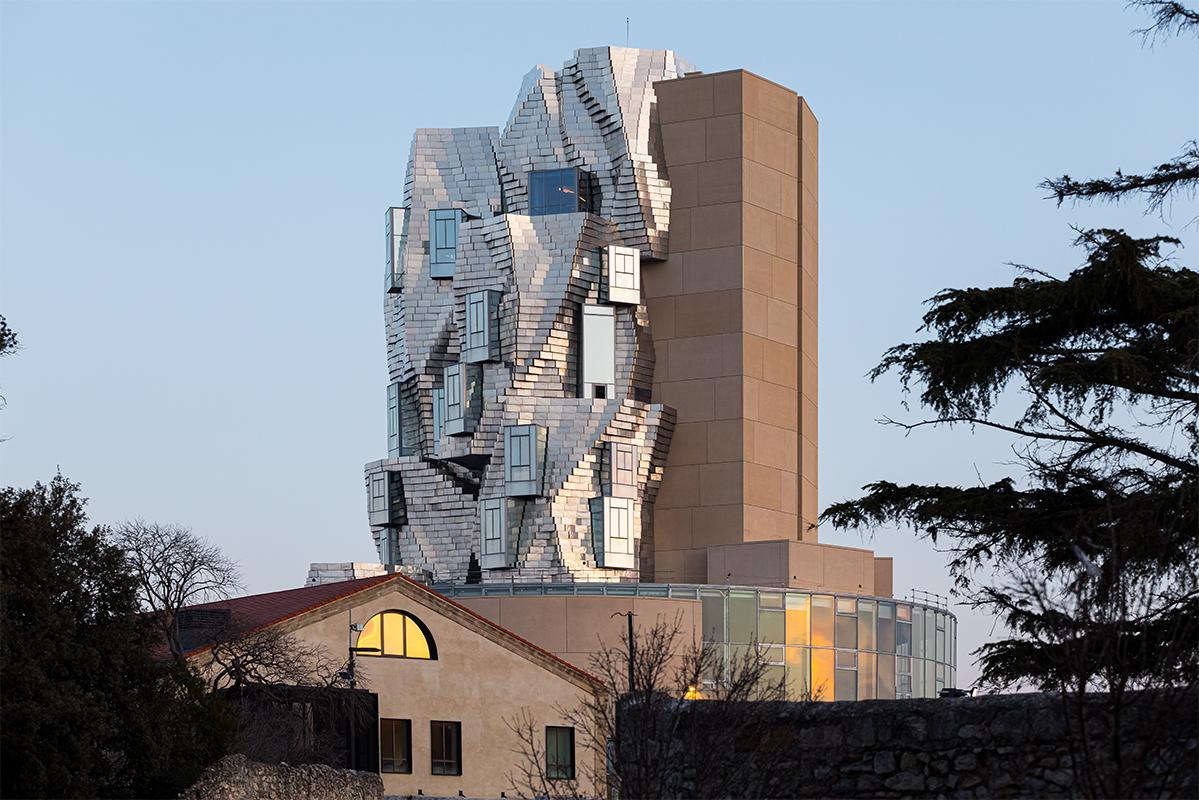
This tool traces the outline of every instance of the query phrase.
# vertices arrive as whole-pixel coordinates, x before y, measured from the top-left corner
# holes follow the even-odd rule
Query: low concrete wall
[[[241,755],[229,755],[211,765],[194,785],[180,795],[181,800],[288,800],[307,797],[331,800],[382,800],[384,793],[383,783],[378,774],[336,769],[322,765],[273,765],[252,761]]]

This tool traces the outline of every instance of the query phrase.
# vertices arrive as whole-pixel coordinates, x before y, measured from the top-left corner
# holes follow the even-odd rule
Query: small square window
[[[576,774],[575,763],[574,728],[562,726],[546,726],[546,777],[550,780],[573,780]]]
[[[431,773],[435,775],[462,775],[461,737],[461,723],[456,721],[435,721],[430,722]]]
[[[411,754],[411,719],[380,719],[380,771],[384,773],[403,773],[408,774],[412,773]]]

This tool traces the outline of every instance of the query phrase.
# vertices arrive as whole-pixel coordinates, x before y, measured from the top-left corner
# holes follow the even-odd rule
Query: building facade
[[[420,129],[414,134],[402,200],[385,214],[388,457],[366,464],[369,522],[383,566],[426,575],[441,591],[583,667],[605,622],[634,596],[647,611],[657,603],[682,603],[691,635],[732,651],[753,643],[774,649],[781,678],[826,698],[930,695],[955,681],[954,621],[944,609],[893,600],[891,558],[820,542],[817,529],[818,125],[810,106],[793,91],[744,70],[702,74],[673,52],[606,47],[579,50],[557,72],[541,66],[526,75],[505,128]]]

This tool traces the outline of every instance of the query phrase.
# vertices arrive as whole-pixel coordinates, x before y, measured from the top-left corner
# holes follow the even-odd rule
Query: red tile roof
[[[602,681],[589,673],[419,582],[397,573],[266,593],[188,606],[187,610],[228,610],[235,633],[245,633],[270,626],[391,580],[400,580],[435,597],[440,602],[452,606],[491,628],[539,652],[598,687],[602,687]],[[188,651],[188,656],[204,651],[210,644],[196,647]]]

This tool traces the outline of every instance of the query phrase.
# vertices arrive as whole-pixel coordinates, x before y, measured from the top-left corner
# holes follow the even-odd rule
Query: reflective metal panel
[[[580,372],[580,395],[586,398],[607,399],[615,396],[615,323],[614,310],[611,306],[583,305],[580,353],[582,361]]]

